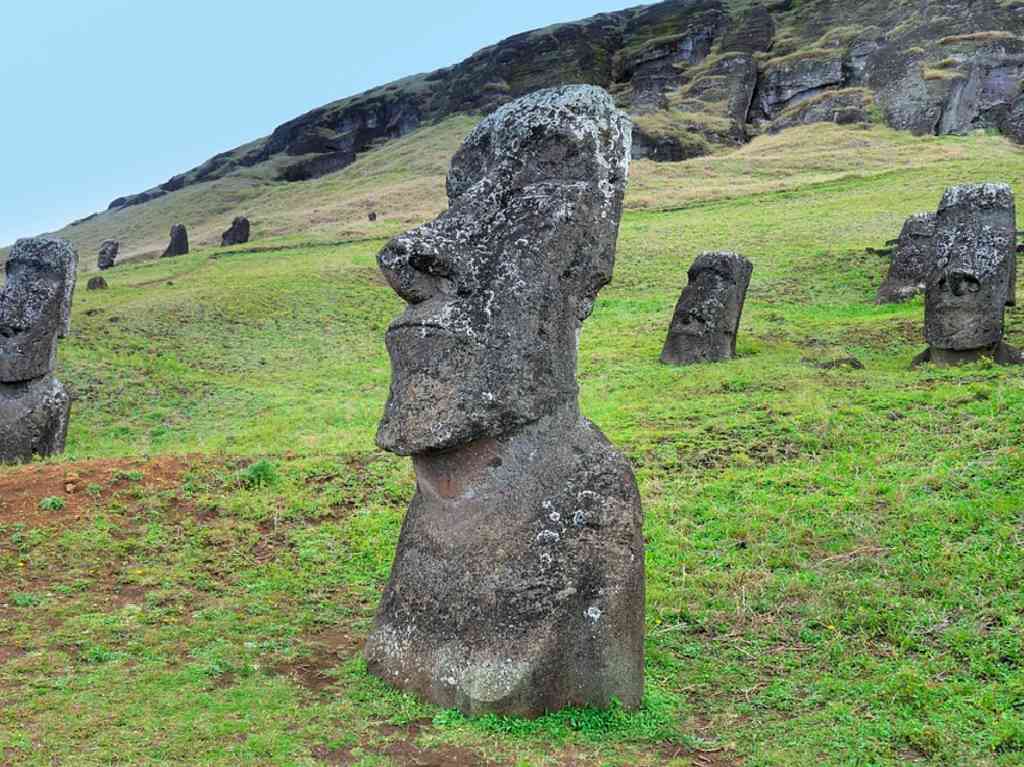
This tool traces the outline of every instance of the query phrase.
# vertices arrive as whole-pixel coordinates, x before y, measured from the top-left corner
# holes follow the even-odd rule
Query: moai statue
[[[250,221],[245,217],[236,217],[233,221],[230,228],[222,234],[222,247],[230,246],[240,244],[244,244],[248,242],[250,237]]]
[[[753,269],[752,264],[742,256],[728,252],[702,253],[688,271],[688,282],[677,304],[661,356],[661,363],[677,366],[730,360],[735,357],[737,335],[746,295]]]
[[[1003,341],[1005,306],[1015,303],[1016,285],[1016,225],[1014,197],[1009,186],[1002,184],[982,184],[953,187],[945,193],[937,215],[935,234],[935,268],[928,279],[925,304],[925,336],[930,348],[915,360],[915,364],[927,362],[947,366],[972,362],[987,356],[1002,364],[1021,364],[1021,353]]]
[[[116,259],[119,253],[119,242],[115,240],[106,240],[101,245],[98,256],[98,270],[106,270],[115,266]]]
[[[368,215],[368,220],[371,224],[372,223],[376,222],[378,217],[377,213],[373,211],[371,211]]]
[[[434,221],[396,238],[377,257],[390,286],[409,304],[385,334],[392,365],[391,391],[377,437],[379,447],[413,459],[418,488],[403,524],[392,572],[365,650],[369,672],[408,692],[472,715],[488,712],[532,716],[570,706],[608,707],[615,698],[631,709],[642,703],[644,661],[644,547],[640,498],[630,465],[578,410],[577,338],[601,288],[611,280],[631,143],[631,123],[605,91],[593,86],[571,86],[535,92],[495,111],[474,130],[453,159],[448,179],[449,210]]]
[[[933,213],[925,213],[912,216],[906,220],[895,248],[887,278],[878,290],[876,303],[880,304],[904,302],[925,291],[927,281],[935,266],[934,236],[937,216]]]
[[[172,225],[170,232],[170,239],[168,247],[162,255],[163,258],[184,255],[189,253],[189,245],[186,227],[180,224]]]
[[[78,256],[73,246],[65,240],[47,237],[16,241],[6,262],[6,281],[0,296],[0,463],[29,462],[34,455],[46,456],[62,452],[65,444],[71,399],[62,384],[53,377],[58,338],[64,337],[69,330],[71,304],[75,283]]]

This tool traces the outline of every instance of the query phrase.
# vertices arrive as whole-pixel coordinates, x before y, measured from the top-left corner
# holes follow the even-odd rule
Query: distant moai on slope
[[[101,246],[98,255],[98,269],[105,270],[115,267],[116,259],[119,253],[119,242],[115,240],[105,240]]]
[[[679,366],[693,364],[725,361],[735,357],[737,336],[746,294],[754,266],[743,256],[729,252],[702,253],[688,271],[688,282],[677,304],[661,356],[661,363]]]
[[[934,239],[937,215],[933,213],[923,213],[912,216],[906,220],[895,248],[887,277],[878,290],[876,303],[880,304],[904,302],[925,291],[928,279],[935,267],[935,254]]]
[[[46,456],[62,452],[65,444],[70,410],[70,397],[62,384],[53,377],[58,338],[63,338],[69,330],[71,305],[77,270],[78,253],[68,241],[50,237],[19,240],[14,244],[6,263],[6,282],[0,296],[0,463],[27,462],[35,455]]]
[[[236,217],[233,221],[229,229],[222,234],[222,239],[221,246],[223,247],[248,243],[250,236],[250,221],[245,217]]]
[[[925,302],[925,336],[930,348],[914,360],[916,365],[927,362],[945,366],[973,362],[987,356],[1002,364],[1022,364],[1021,353],[1003,341],[1005,309],[1016,302],[1016,247],[1017,235],[1014,196],[1008,184],[989,184],[955,186],[946,191],[937,214],[934,239],[935,267],[928,278]]]
[[[169,245],[162,255],[163,258],[184,255],[189,253],[189,245],[187,231],[185,225],[177,224],[171,227]]]
[[[589,85],[542,90],[506,105],[483,120],[454,157],[448,178],[449,209],[434,221],[394,239],[377,257],[385,277],[409,306],[385,334],[392,365],[391,392],[376,440],[381,448],[413,459],[418,488],[403,524],[392,572],[364,652],[370,672],[404,690],[471,715],[489,712],[533,716],[571,706],[641,705],[644,668],[644,516],[631,466],[579,412],[577,375],[577,336],[601,289],[611,278],[630,156],[631,124],[605,91]]]

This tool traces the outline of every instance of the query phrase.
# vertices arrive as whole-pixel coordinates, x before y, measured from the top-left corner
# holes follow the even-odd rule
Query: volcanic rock
[[[115,240],[107,240],[102,243],[99,252],[97,265],[100,270],[106,270],[115,266],[116,259],[119,253],[119,242]]]
[[[6,282],[0,296],[0,383],[16,383],[44,377],[53,369],[58,339],[66,335],[70,326],[70,313],[77,269],[78,253],[68,241],[50,237],[17,240],[6,262]]]
[[[600,289],[611,279],[630,152],[630,122],[604,91],[589,85],[539,91],[495,111],[472,132],[454,158],[448,179],[449,209],[436,220],[394,239],[378,257],[383,274],[408,306],[385,336],[392,363],[392,388],[377,438],[384,450],[413,457],[418,488],[402,528],[393,569],[365,650],[369,672],[438,705],[477,715],[488,712],[533,716],[570,706],[640,706],[643,691],[644,581],[643,516],[630,465],[578,411],[577,337]]]
[[[1017,235],[1014,197],[1008,185],[1001,184],[982,184],[952,187],[944,196],[937,215],[934,238],[936,267],[928,279],[925,306],[925,336],[930,348],[915,361],[926,361],[941,365],[952,365],[988,357],[1004,362],[1012,362],[1016,357],[1015,350],[1007,349],[1003,340],[1005,309],[1014,299],[1016,280],[1016,247]]]
[[[170,242],[162,257],[173,257],[183,255],[189,253],[189,247],[187,231],[185,225],[177,224],[171,227],[170,234]]]
[[[685,365],[729,360],[735,357],[737,335],[747,290],[753,270],[752,264],[745,258],[733,252],[702,253],[689,270],[688,282],[678,302],[661,356],[662,363],[673,365]]]
[[[236,217],[233,221],[229,229],[222,234],[222,247],[248,243],[250,235],[250,221],[245,217]]]
[[[934,242],[936,215],[928,212],[911,216],[905,223],[894,250],[888,276],[878,291],[876,303],[881,304],[903,302],[924,291],[929,278],[936,264]]]
[[[64,386],[50,374],[41,378],[19,383],[0,383],[0,463],[20,463],[32,461],[33,456],[51,456],[64,451],[70,411],[70,398]]]
[[[70,398],[62,385],[52,375],[58,338],[68,334],[78,256],[73,246],[65,240],[49,237],[18,240],[13,247],[6,263],[6,281],[0,296],[0,463],[27,461],[34,455],[48,456],[63,450],[70,408]]]

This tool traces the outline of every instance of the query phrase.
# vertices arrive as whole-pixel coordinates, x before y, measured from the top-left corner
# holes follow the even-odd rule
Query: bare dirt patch
[[[319,693],[335,684],[335,679],[329,672],[356,655],[362,649],[363,639],[355,633],[339,628],[316,635],[309,640],[312,650],[311,654],[294,660],[275,665],[270,668],[271,673],[289,677],[298,684],[315,693]]]
[[[20,523],[30,527],[71,526],[88,515],[98,503],[108,500],[116,492],[134,483],[128,478],[138,473],[142,475],[136,484],[148,490],[159,490],[177,487],[183,474],[194,462],[188,457],[165,457],[149,461],[135,460],[99,460],[66,464],[34,465],[0,471],[0,524]],[[40,509],[40,502],[51,497],[62,499],[64,506],[61,510],[47,511]]]
[[[2,665],[13,659],[21,656],[26,653],[18,647],[4,645],[0,645],[0,665]]]
[[[484,759],[477,753],[467,748],[447,746],[428,748],[420,748],[411,741],[393,743],[382,750],[382,754],[386,756],[398,767],[498,767],[493,763]]]

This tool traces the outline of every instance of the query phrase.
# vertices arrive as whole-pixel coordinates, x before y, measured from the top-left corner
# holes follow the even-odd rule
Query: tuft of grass
[[[56,512],[64,510],[66,503],[64,499],[56,496],[50,496],[42,499],[39,503],[39,508],[44,511]]]
[[[952,35],[944,37],[939,40],[939,45],[954,45],[968,43],[979,43],[1021,41],[1020,36],[1005,30],[992,30],[990,31],[983,31],[965,34]]]
[[[253,463],[238,473],[239,482],[245,487],[254,488],[272,487],[278,483],[279,479],[277,467],[274,463],[265,459],[262,459]]]

